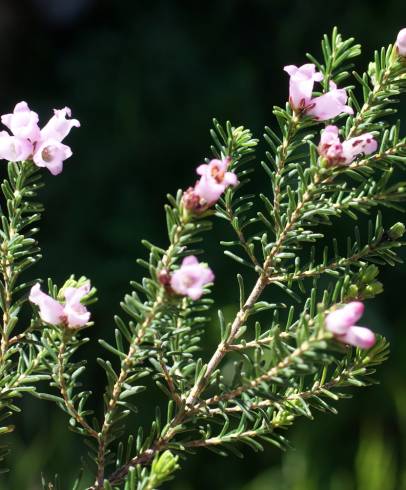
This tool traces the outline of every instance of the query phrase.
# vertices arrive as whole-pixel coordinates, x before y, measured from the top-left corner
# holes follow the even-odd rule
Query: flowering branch
[[[401,30],[395,45],[381,51],[363,76],[353,73],[363,93],[360,103],[352,87],[341,87],[360,48],[353,39],[343,40],[336,29],[322,41],[322,63],[309,54],[310,64],[285,66],[289,79],[289,97],[285,107],[273,107],[279,131],[266,127],[264,138],[269,148],[262,166],[271,183],[271,195],[246,194],[258,141],[244,127],[222,126],[214,120],[212,156],[196,168],[197,179],[192,186],[169,197],[166,212],[168,244],[166,249],[144,241],[150,258],[137,261],[147,271],[143,280],[131,282],[132,290],[120,304],[127,318],[115,317],[114,343],[99,341],[108,356],[115,356],[116,368],[108,357],[97,359],[106,374],[103,415],[98,421],[86,406],[92,392],[80,389],[86,361],[74,361],[81,346],[88,341],[82,331],[92,326],[89,306],[97,299],[88,279],[70,277],[60,289],[49,280],[47,294],[38,282],[17,283],[22,272],[40,256],[31,226],[38,218],[42,206],[29,202],[39,188],[40,167],[58,175],[72,152],[62,141],[79,121],[70,118],[69,108],[59,109],[41,130],[38,115],[23,101],[1,119],[10,132],[0,132],[0,158],[9,159],[8,178],[2,186],[7,212],[1,215],[0,271],[0,305],[3,316],[0,349],[0,408],[7,417],[17,408],[12,401],[26,392],[56,403],[69,417],[70,428],[85,438],[95,465],[91,490],[154,490],[170,479],[178,468],[178,455],[203,446],[223,454],[239,442],[257,450],[266,442],[285,449],[288,444],[280,429],[289,427],[299,415],[312,418],[315,409],[337,412],[332,403],[343,397],[342,387],[370,385],[374,368],[388,357],[388,342],[368,328],[357,324],[364,310],[364,301],[384,291],[378,276],[380,266],[400,263],[396,253],[406,228],[400,223],[384,227],[381,210],[369,222],[365,238],[356,226],[353,237],[341,242],[337,236],[330,247],[319,245],[327,227],[339,219],[355,219],[379,207],[400,210],[406,197],[404,181],[396,178],[406,163],[406,138],[400,136],[400,124],[388,125],[386,116],[394,113],[393,98],[406,90],[406,30]],[[208,265],[197,258],[204,251],[196,247],[216,216],[230,223],[234,239],[222,242],[227,256],[250,270],[250,275],[238,274],[239,308],[229,323],[219,309],[219,343],[206,361],[199,354],[213,301],[209,296],[216,275]],[[136,432],[124,424],[127,416],[138,411],[136,396],[155,383],[168,401],[165,420],[158,409],[149,431],[140,426]],[[20,309],[28,299],[35,308],[27,328],[16,330]],[[57,394],[36,391],[34,384],[47,379]],[[238,360],[232,378],[223,372],[223,361]],[[285,302],[270,302],[269,297],[277,287],[287,297]],[[1,428],[0,433],[12,431],[12,425]]]
[[[334,259],[329,261],[324,250],[322,263],[315,263],[313,258],[304,269],[297,259],[293,265],[289,263],[303,244],[316,241],[324,235],[308,229],[312,226],[331,223],[331,219],[347,214],[353,218],[354,212],[365,212],[380,203],[396,203],[403,200],[402,184],[390,185],[388,170],[403,163],[404,140],[399,140],[398,127],[383,131],[379,153],[375,133],[358,134],[367,110],[360,110],[355,118],[349,117],[342,142],[337,126],[328,126],[317,148],[311,141],[318,121],[329,120],[346,113],[352,115],[353,109],[346,105],[346,91],[335,86],[349,75],[339,67],[359,52],[359,45],[353,46],[353,40],[343,41],[335,30],[331,42],[325,38],[323,47],[326,64],[317,63],[320,73],[308,64],[303,67],[286,67],[291,79],[290,107],[285,110],[276,108],[274,112],[282,129],[282,138],[268,128],[266,138],[273,152],[267,156],[275,171],[263,164],[273,186],[273,200],[260,196],[268,212],[252,217],[249,213],[254,206],[251,195],[237,195],[248,181],[245,177],[249,171],[240,164],[256,144],[242,128],[222,127],[216,122],[213,134],[215,157],[229,163],[212,162],[198,171],[203,179],[185,193],[183,199],[184,206],[195,218],[206,213],[217,199],[216,215],[229,221],[239,240],[223,243],[227,248],[238,246],[243,249],[249,261],[228,250],[226,255],[256,270],[258,277],[249,295],[245,297],[244,279],[239,275],[240,308],[233,321],[226,325],[220,313],[221,341],[206,365],[199,361],[194,365],[194,383],[175,390],[175,379],[181,376],[182,368],[170,367],[164,362],[165,348],[157,349],[159,371],[167,383],[170,398],[175,401],[176,411],[165,427],[150,444],[112,473],[108,480],[112,484],[119,484],[133,465],[149,463],[158,452],[170,447],[179,451],[189,447],[214,446],[240,440],[256,446],[251,440],[261,436],[283,446],[285,440],[273,430],[291,423],[296,414],[309,414],[306,399],[317,399],[317,407],[329,407],[319,397],[337,398],[329,391],[348,382],[358,384],[344,365],[347,354],[341,361],[326,350],[333,340],[366,349],[376,342],[371,330],[354,325],[353,315],[336,325],[327,312],[337,303],[372,297],[383,289],[376,279],[377,267],[368,265],[368,261],[393,264],[397,259],[394,250],[401,245],[402,224],[384,231],[379,214],[374,228],[371,224],[367,244],[362,246],[357,229],[355,245],[348,244],[347,255],[340,255],[334,243]],[[297,295],[291,288],[293,282],[298,281],[302,293],[307,292],[301,282],[308,278],[316,278],[325,273],[336,278],[332,293],[323,292],[324,308],[315,316],[317,289],[312,293],[299,322],[291,322],[294,309],[290,310],[288,322],[282,332],[277,313],[271,328],[262,334],[259,324],[253,341],[244,339],[250,317],[260,311],[283,307],[259,300],[267,287],[276,285],[292,296]],[[248,417],[257,412],[254,427],[248,428],[241,418],[239,428],[230,431],[224,426],[223,437],[210,437],[210,427],[202,439],[178,441],[178,437],[185,429],[192,430],[195,419],[201,417],[210,422],[211,417],[243,414]],[[219,368],[224,356],[248,349],[256,351],[251,364],[246,362],[243,382],[227,388]],[[275,361],[266,369],[260,369],[255,361],[264,348],[269,349]],[[224,189],[227,164],[237,175],[240,185]],[[312,375],[316,377],[311,388],[300,390],[296,380]],[[406,69],[394,58],[397,74],[392,82],[397,84],[396,90],[402,90],[402,82],[399,77]],[[386,358],[386,343],[380,340],[376,345],[377,364]],[[312,93],[313,82],[323,80],[324,94],[315,98]],[[265,230],[250,237],[246,230],[253,223],[264,224]],[[281,383],[287,385],[287,394],[267,400],[268,393],[277,391]],[[386,174],[376,181],[369,180],[379,161]],[[180,294],[190,294],[188,289],[176,287],[170,272],[166,284]],[[260,409],[280,408],[270,423]],[[356,178],[363,181],[356,189],[348,187],[343,178]],[[306,167],[301,151],[308,146],[310,166]],[[203,393],[216,387],[221,391],[203,400]],[[260,241],[263,259],[259,261],[254,241]],[[326,366],[336,363],[337,367],[327,380]],[[246,155],[233,151],[237,141]],[[219,194],[225,191],[224,198],[219,200]],[[370,374],[367,368],[359,373]],[[351,93],[352,105],[357,106]],[[236,183],[230,175],[228,182]],[[213,409],[208,407],[213,404],[219,405]],[[172,379],[170,372],[178,374]]]

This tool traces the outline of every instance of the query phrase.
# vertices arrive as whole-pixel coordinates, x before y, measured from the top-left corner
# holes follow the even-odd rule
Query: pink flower
[[[63,166],[63,162],[73,154],[69,146],[65,145],[54,139],[48,139],[41,143],[40,143],[35,152],[33,158],[34,163],[39,167],[46,167],[50,171],[52,175],[56,175],[62,172]]]
[[[59,110],[55,109],[54,111],[54,115],[48,122],[41,131],[41,140],[43,141],[51,139],[56,140],[60,142],[67,136],[73,127],[80,127],[80,122],[76,119],[66,119],[67,116],[71,118],[71,110],[67,107]]]
[[[326,320],[326,325],[328,330],[335,334],[339,335],[343,334],[347,331],[349,327],[353,325],[360,319],[364,312],[364,307],[363,303],[356,301],[347,304],[341,308],[335,310],[327,315]]]
[[[323,77],[322,73],[316,72],[316,68],[314,64],[306,64],[299,67],[294,66],[296,65],[289,65],[284,67],[284,71],[290,75],[289,94],[289,100],[292,107],[299,110],[307,107],[311,101],[314,83],[322,81]]]
[[[306,112],[317,120],[322,121],[334,118],[342,113],[353,114],[353,109],[346,105],[348,97],[345,89],[337,89],[337,85],[333,82],[330,82],[330,91],[322,95],[311,100],[311,104]]]
[[[353,110],[346,103],[348,98],[345,89],[338,89],[334,82],[330,81],[330,91],[316,98],[312,98],[314,83],[322,80],[323,76],[320,72],[316,72],[316,68],[314,64],[306,64],[299,67],[292,65],[285,66],[284,69],[290,76],[289,91],[289,101],[292,108],[297,111],[302,111],[320,121],[331,119],[342,113],[352,114]]]
[[[371,133],[365,133],[363,134],[349,139],[343,142],[343,155],[345,159],[345,164],[350,164],[355,159],[357,155],[361,154],[368,155],[373,153],[377,150],[378,146],[377,141],[373,137]]]
[[[64,294],[66,302],[62,304],[50,296],[42,292],[39,284],[35,284],[32,288],[29,296],[29,300],[38,306],[41,319],[46,323],[57,325],[63,324],[72,328],[84,326],[90,319],[90,315],[85,306],[80,303],[81,299],[89,293],[91,284],[87,283],[81,287],[75,288],[69,287],[65,289]]]
[[[330,165],[348,165],[353,162],[357,155],[361,154],[368,155],[376,151],[378,146],[377,142],[369,132],[362,135],[341,142],[339,138],[339,129],[335,126],[329,125],[322,132],[318,149],[320,155],[327,159]]]
[[[361,317],[364,311],[364,307],[363,303],[356,301],[349,303],[342,307],[328,314],[325,321],[327,330],[333,333],[337,340],[343,343],[349,344],[363,349],[367,349],[373,346],[376,340],[375,335],[370,329],[363,327],[356,326],[355,324]]]
[[[405,57],[406,57],[406,28],[402,28],[398,34],[396,42],[396,47],[400,56]]]
[[[40,130],[38,126],[39,117],[37,113],[30,110],[26,102],[22,101],[15,106],[13,113],[1,116],[1,120],[4,125],[9,128],[13,135],[19,138],[29,139],[32,143],[38,140],[40,136]]]
[[[63,305],[50,296],[42,292],[39,284],[35,284],[32,288],[30,292],[29,299],[32,303],[36,304],[39,308],[39,312],[41,319],[45,322],[50,324],[57,325],[64,323],[65,318],[64,309]]]
[[[66,301],[65,305],[64,310],[66,317],[67,324],[72,327],[79,327],[85,325],[89,321],[90,317],[90,312],[88,312],[85,306],[81,304],[81,299],[89,293],[90,289],[90,283],[87,283],[82,286],[77,288],[69,287],[65,289],[64,294]]]
[[[335,164],[339,164],[343,163],[343,147],[340,141],[338,133],[340,132],[337,126],[329,125],[322,131],[320,141],[318,148],[319,154],[327,159],[331,165]]]
[[[214,159],[207,164],[203,164],[198,167],[196,171],[201,177],[196,183],[194,188],[190,188],[185,192],[183,200],[185,207],[196,212],[201,212],[207,209],[216,203],[222,194],[229,185],[234,186],[238,184],[237,176],[232,172],[227,171],[230,161],[228,158],[222,160]]]
[[[214,280],[214,275],[211,269],[205,264],[199,262],[195,256],[189,256],[184,258],[182,262],[181,267],[172,274],[171,280],[170,284],[174,292],[180,295],[187,296],[194,300],[199,299],[202,295],[204,286]]]
[[[203,164],[198,167],[196,171],[201,177],[195,186],[195,192],[210,206],[216,202],[224,191],[230,185],[234,186],[238,183],[236,175],[232,172],[226,172],[229,164],[229,160],[225,159],[222,160],[214,159],[207,164]]]
[[[376,340],[375,334],[369,329],[364,327],[356,326],[351,326],[348,330],[340,339],[342,342],[358,347],[362,349],[369,349],[375,344]]]
[[[67,136],[73,127],[80,127],[80,122],[75,119],[67,119],[71,114],[71,110],[66,107],[59,110],[54,110],[54,115],[40,132],[40,141],[37,143],[33,159],[34,163],[40,167],[46,167],[54,175],[61,173],[63,168],[63,162],[72,156],[72,152],[70,147],[61,143],[63,139]]]
[[[5,159],[12,162],[23,161],[28,159],[32,156],[33,150],[33,144],[29,140],[10,135],[10,134],[5,131],[0,131],[0,159]]]

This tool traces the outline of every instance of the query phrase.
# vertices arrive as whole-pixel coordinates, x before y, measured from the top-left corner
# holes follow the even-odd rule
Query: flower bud
[[[402,57],[406,57],[406,28],[402,28],[398,34],[396,42],[396,46],[398,54]]]
[[[354,299],[358,297],[359,291],[358,286],[354,284],[351,284],[348,289],[347,294],[350,299]]]
[[[368,265],[361,275],[361,279],[363,283],[369,283],[375,279],[379,273],[379,269],[376,265],[372,264]]]
[[[391,240],[396,240],[401,239],[405,232],[405,225],[401,222],[396,222],[388,231],[388,235]]]
[[[158,272],[158,279],[159,283],[166,287],[168,287],[170,284],[171,276],[169,271],[167,270],[169,269],[163,269]]]
[[[367,298],[372,298],[379,294],[383,292],[383,285],[382,283],[378,281],[374,281],[373,283],[366,286],[364,293],[364,297]]]
[[[195,214],[201,213],[207,210],[210,204],[200,196],[197,193],[193,187],[189,187],[184,193],[182,199],[183,205],[186,210],[192,213],[197,213]]]

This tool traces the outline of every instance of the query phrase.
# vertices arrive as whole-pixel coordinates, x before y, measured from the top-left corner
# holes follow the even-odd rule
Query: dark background
[[[306,50],[319,56],[321,36],[337,24],[344,36],[355,36],[364,46],[358,69],[364,69],[375,48],[393,42],[398,30],[406,25],[406,3],[402,0],[337,2],[292,0],[222,0],[213,2],[110,0],[0,0],[0,111],[7,114],[19,100],[26,100],[45,122],[54,107],[70,106],[83,127],[73,130],[68,140],[75,153],[59,177],[46,176],[47,187],[41,194],[46,207],[40,238],[45,258],[34,273],[61,282],[71,273],[87,275],[98,289],[100,301],[92,309],[96,325],[89,333],[93,342],[82,352],[89,360],[89,384],[101,390],[105,381],[94,360],[101,352],[96,338],[112,336],[113,318],[130,279],[141,277],[135,262],[136,257],[147,255],[138,242],[143,238],[165,246],[163,206],[166,194],[194,183],[194,167],[209,155],[209,130],[212,116],[249,127],[260,137],[264,124],[272,124],[272,105],[283,104],[287,96],[287,77],[281,70],[285,64],[304,64]],[[365,323],[392,339],[392,357],[378,374],[381,385],[357,393],[355,399],[339,402],[340,415],[318,415],[316,421],[299,420],[289,433],[296,450],[284,456],[272,448],[258,455],[245,448],[246,459],[223,459],[204,451],[182,463],[182,470],[167,488],[175,490],[268,490],[352,490],[406,490],[406,428],[405,355],[405,266],[382,272],[386,293],[369,305]],[[20,428],[9,440],[13,450],[9,460],[10,474],[0,478],[0,489],[37,489],[41,470],[49,477],[57,471],[63,475],[63,488],[69,489],[84,452],[81,439],[68,431],[65,416],[50,404],[28,398],[20,402],[25,412],[14,419]],[[230,232],[217,224],[209,240],[208,260],[217,274],[215,294],[220,305],[228,306],[236,297],[234,273],[237,269],[212,246]],[[208,330],[208,344],[216,341],[215,323]],[[147,395],[141,421],[153,405]],[[402,101],[401,114],[406,115],[406,103]],[[389,224],[400,218],[388,217]]]

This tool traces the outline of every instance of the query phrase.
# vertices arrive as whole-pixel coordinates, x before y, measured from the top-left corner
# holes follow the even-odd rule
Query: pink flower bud
[[[208,202],[206,201],[198,195],[193,187],[189,187],[184,193],[182,198],[183,204],[186,209],[195,213],[200,213],[208,209]]]
[[[327,315],[326,320],[326,326],[328,330],[335,334],[341,335],[347,332],[348,328],[355,324],[355,322],[359,320],[363,314],[364,310],[364,306],[363,303],[356,301],[347,304],[341,308],[335,310]]]
[[[398,51],[398,54],[402,57],[406,57],[406,28],[402,28],[398,34],[396,42],[396,47]]]
[[[158,275],[158,279],[159,283],[166,287],[170,285],[171,277],[170,272],[167,270],[169,269],[163,269],[159,271]]]
[[[183,259],[181,266],[178,270],[174,271],[172,275],[170,284],[174,292],[180,295],[187,296],[194,300],[199,299],[202,295],[204,286],[214,280],[214,275],[211,269],[205,264],[199,262],[195,256],[189,256]]]
[[[13,113],[1,116],[2,123],[10,129],[13,135],[19,138],[29,139],[32,143],[38,140],[40,136],[40,130],[38,126],[39,117],[37,113],[30,110],[26,102],[22,101],[15,106]]]
[[[348,330],[340,339],[343,343],[352,345],[358,347],[362,349],[369,349],[375,344],[376,340],[375,334],[369,329],[364,327],[356,326],[351,326]]]
[[[69,287],[64,290],[65,304],[59,302],[50,296],[42,292],[39,284],[35,284],[32,288],[29,296],[29,300],[38,306],[41,319],[46,323],[54,325],[59,325],[63,324],[69,327],[76,328],[84,326],[90,320],[90,314],[84,305],[81,304],[81,299],[89,293],[91,284],[87,283],[82,286],[77,288]]]

